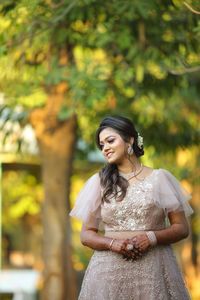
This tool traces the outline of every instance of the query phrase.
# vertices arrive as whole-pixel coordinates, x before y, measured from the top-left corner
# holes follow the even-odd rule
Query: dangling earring
[[[133,149],[131,145],[129,145],[127,151],[128,155],[130,155],[130,157],[133,153]]]

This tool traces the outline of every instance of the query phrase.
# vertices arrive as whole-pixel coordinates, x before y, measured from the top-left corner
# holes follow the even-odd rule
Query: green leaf
[[[74,114],[74,110],[73,108],[69,108],[66,106],[62,106],[62,107],[58,114],[58,120],[61,121],[66,121],[70,116]]]

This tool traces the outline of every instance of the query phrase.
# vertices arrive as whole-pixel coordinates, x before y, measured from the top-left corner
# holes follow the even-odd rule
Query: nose
[[[107,153],[110,149],[109,145],[106,143],[105,142],[103,149],[103,153]]]

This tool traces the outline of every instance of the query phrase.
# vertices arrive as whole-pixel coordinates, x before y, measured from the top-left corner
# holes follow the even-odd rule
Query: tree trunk
[[[75,277],[72,266],[71,258],[70,239],[69,206],[70,178],[72,171],[72,161],[76,136],[76,131],[77,123],[75,115],[71,116],[67,121],[63,122],[59,121],[57,116],[63,102],[64,95],[62,86],[60,85],[53,89],[49,97],[45,108],[33,111],[30,118],[35,130],[39,146],[41,158],[42,174],[45,196],[42,213],[44,230],[43,234],[44,280],[42,295],[42,300],[72,300],[76,299],[76,288]]]

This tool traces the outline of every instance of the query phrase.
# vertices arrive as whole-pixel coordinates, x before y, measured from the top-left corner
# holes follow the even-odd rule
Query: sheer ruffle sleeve
[[[97,173],[96,173],[86,181],[85,185],[79,193],[76,200],[74,208],[71,211],[69,215],[73,217],[75,217],[83,221],[83,223],[89,227],[90,227],[98,229],[100,225],[101,217],[101,191],[99,174]]]
[[[156,181],[154,185],[153,192],[153,198],[155,202],[156,205],[164,209],[166,215],[170,212],[174,211],[175,212],[184,211],[185,215],[187,216],[192,215],[193,211],[191,207],[188,202],[188,201],[191,197],[191,195],[181,186],[179,181],[169,172],[168,171],[163,169],[159,169],[158,172],[158,176],[156,177]]]

